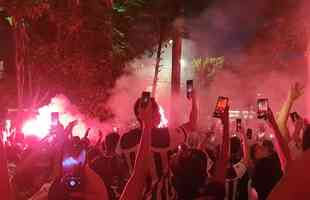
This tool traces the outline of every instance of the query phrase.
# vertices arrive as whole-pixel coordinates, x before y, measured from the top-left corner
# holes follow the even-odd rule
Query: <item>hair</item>
[[[259,144],[255,144],[251,146],[250,149],[250,157],[254,162],[257,161],[255,154],[256,150],[256,148],[258,145]]]
[[[264,141],[263,139],[263,146],[267,148],[268,152],[271,154],[275,152],[275,150],[273,142],[270,140],[265,139]]]
[[[173,184],[177,190],[178,196],[182,199],[191,199],[195,197],[201,187],[205,182],[207,175],[206,168],[207,170],[207,158],[205,153],[199,150],[193,149],[187,149],[180,154],[176,154],[174,162],[171,163],[171,169],[173,173]]]
[[[241,140],[237,137],[232,137],[230,140],[230,147],[231,157],[231,161],[232,163],[236,163],[240,161],[243,155],[242,145],[241,144]]]
[[[263,146],[267,148],[268,152],[269,153],[271,154],[275,152],[274,145],[272,141],[268,140],[264,139],[266,140],[263,140]],[[254,162],[258,160],[257,159],[255,156],[256,152],[256,147],[260,144],[255,143],[257,144],[252,145],[250,148],[250,156],[251,158]]]
[[[303,132],[302,147],[303,151],[305,151],[309,149],[310,149],[310,124],[307,124]]]
[[[114,132],[109,134],[108,134],[105,139],[106,150],[109,151],[115,152],[113,151],[115,151],[120,138],[120,135],[118,133]]]
[[[134,112],[136,117],[139,122],[141,122],[139,118],[139,109],[142,99],[143,98],[138,98],[135,103],[134,106]],[[153,109],[159,110],[159,107],[157,103],[154,98],[151,98],[150,100],[152,104]]]
[[[237,137],[232,137],[230,140],[230,150],[232,154],[238,153],[238,152],[242,151],[241,142],[239,138]]]

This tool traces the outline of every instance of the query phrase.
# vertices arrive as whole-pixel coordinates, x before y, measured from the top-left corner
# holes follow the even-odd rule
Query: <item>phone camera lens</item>
[[[81,183],[81,182],[78,178],[74,177],[68,177],[67,179],[66,177],[65,183],[67,190],[71,191],[75,191],[79,190]]]
[[[75,187],[76,186],[76,182],[73,180],[72,179],[69,183],[69,184],[71,187]]]

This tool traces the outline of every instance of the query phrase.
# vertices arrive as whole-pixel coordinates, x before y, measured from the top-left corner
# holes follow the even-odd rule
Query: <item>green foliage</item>
[[[177,0],[168,1],[164,0],[115,0],[112,8],[107,7],[102,0],[80,0],[78,5],[68,0],[3,0],[1,5],[8,13],[12,20],[15,31],[25,30],[17,41],[25,43],[25,51],[21,51],[25,60],[25,70],[31,72],[32,76],[25,79],[30,79],[34,89],[42,97],[47,90],[51,97],[58,93],[62,93],[69,97],[71,101],[79,106],[84,113],[105,118],[110,116],[104,103],[109,96],[109,92],[115,82],[124,72],[125,63],[149,51],[153,52],[158,43],[160,27],[165,28],[164,41],[168,40],[171,36],[172,25],[175,18],[179,16]],[[32,94],[26,90],[25,102],[31,105]],[[19,44],[19,49],[23,47]]]
[[[223,68],[225,64],[225,59],[222,55],[221,57],[216,57],[198,58],[194,59],[192,63],[195,69],[196,76],[199,80],[203,87],[204,86],[210,83],[215,76],[217,72]]]

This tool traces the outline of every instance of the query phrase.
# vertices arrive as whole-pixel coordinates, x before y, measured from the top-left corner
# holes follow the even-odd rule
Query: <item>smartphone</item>
[[[299,118],[300,120],[300,117],[298,113],[296,112],[292,112],[294,113],[290,113],[290,115],[292,122],[296,122]]]
[[[187,92],[187,98],[190,99],[192,98],[193,86],[193,80],[187,80],[186,85],[186,90],[187,88],[186,94]]]
[[[249,140],[252,140],[253,134],[253,130],[249,128],[248,127],[246,134],[246,135]]]
[[[269,106],[268,99],[258,99],[257,102],[257,118],[260,119],[267,119],[267,114]]]
[[[223,114],[224,113],[226,108],[227,108],[229,100],[227,97],[220,96],[217,101],[215,110],[213,116],[216,118],[221,118]]]
[[[142,95],[142,107],[145,108],[148,104],[150,100],[151,96],[151,93],[149,92],[143,92]]]
[[[59,122],[59,113],[57,112],[52,112],[51,115],[51,126],[54,127],[58,126]]]
[[[242,121],[239,117],[237,120],[236,118],[236,132],[240,132],[242,127],[242,123],[241,125]]]
[[[87,161],[86,156],[86,151],[83,147],[83,145],[73,144],[73,143],[69,145],[67,145],[64,147],[61,165],[62,167],[62,177],[61,181],[66,191],[71,192],[82,191],[85,183],[84,176],[84,172]]]

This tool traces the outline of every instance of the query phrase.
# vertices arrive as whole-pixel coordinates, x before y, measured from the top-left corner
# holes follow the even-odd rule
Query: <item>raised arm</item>
[[[74,127],[78,124],[78,121],[76,120],[72,121],[66,126],[66,127],[64,131],[64,137],[67,138],[72,138],[73,136],[73,131]]]
[[[244,159],[245,163],[247,166],[251,163],[250,154],[250,150],[249,150],[250,148],[249,141],[245,130],[242,126],[241,131],[241,136],[243,141],[242,143],[243,147]]]
[[[283,104],[281,109],[277,117],[277,123],[280,131],[286,140],[288,141],[292,138],[290,138],[289,130],[287,126],[287,123],[291,109],[294,103],[303,93],[303,87],[301,87],[301,85],[297,83],[291,86],[291,87],[287,98]]]
[[[87,139],[89,135],[91,128],[88,128],[84,134],[83,138]]]
[[[273,113],[271,109],[268,110],[267,118],[274,132],[275,138],[275,144],[278,154],[279,152],[282,168],[284,172],[285,172],[288,165],[289,164],[291,163],[291,156],[290,151],[287,140],[284,139],[283,135],[282,135],[274,117]]]
[[[143,198],[143,193],[142,191],[145,185],[147,174],[148,176],[151,153],[150,148],[150,137],[153,124],[152,114],[153,112],[152,105],[151,107],[150,103],[144,111],[140,106],[141,113],[139,118],[141,119],[142,123],[142,134],[138,152],[136,158],[134,169],[131,177],[125,187],[121,196],[120,200],[130,200],[132,199],[139,200]]]
[[[195,90],[193,90],[191,100],[192,106],[189,119],[189,123],[188,121],[185,125],[184,123],[184,128],[186,128],[188,132],[192,132],[196,130],[198,117],[198,108],[196,94]]]
[[[228,165],[228,161],[229,155],[228,156],[229,148],[229,107],[227,107],[223,116],[222,115],[223,131],[223,142],[221,147],[221,151],[218,159],[216,163],[215,174],[215,179],[217,182],[224,183],[225,181],[226,174],[226,170]]]
[[[102,140],[103,134],[101,130],[99,130],[99,136],[97,141],[95,145],[95,147],[99,148],[101,144]]]

